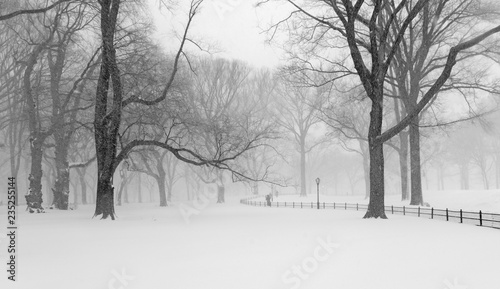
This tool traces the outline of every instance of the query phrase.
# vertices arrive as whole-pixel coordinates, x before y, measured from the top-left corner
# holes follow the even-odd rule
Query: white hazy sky
[[[255,8],[255,0],[206,0],[203,4],[203,8],[197,17],[190,33],[191,37],[214,46],[214,50],[222,57],[240,59],[256,66],[265,66],[270,67],[278,65],[281,53],[279,49],[265,43],[267,35],[261,31],[274,19],[278,19],[287,13],[282,4],[279,9],[274,5],[269,4],[262,8]],[[150,0],[150,5],[157,29],[157,36],[166,47],[173,48],[177,47],[178,42],[172,47],[172,22],[179,32],[186,20],[186,9],[189,4],[190,0],[178,0],[184,10],[181,14],[178,8],[174,17],[169,13],[158,11],[158,0]]]

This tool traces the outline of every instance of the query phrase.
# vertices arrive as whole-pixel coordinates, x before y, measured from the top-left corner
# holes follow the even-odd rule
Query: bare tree
[[[3,10],[10,10],[17,9],[17,10],[10,12],[5,13],[7,14],[1,15],[0,16],[0,21],[4,21],[15,17],[21,15],[35,14],[44,13],[63,3],[73,1],[75,0],[58,0],[45,7],[37,8],[22,8],[18,7],[19,3],[9,2],[3,3],[0,7]],[[15,7],[10,7],[6,4],[9,4]],[[6,6],[8,7],[3,7]]]
[[[313,129],[321,120],[318,116],[318,113],[322,108],[328,95],[328,89],[306,86],[305,81],[292,75],[292,78],[283,77],[280,81],[280,87],[278,91],[279,97],[276,103],[277,111],[280,117],[277,120],[281,127],[286,131],[291,134],[293,143],[295,144],[299,153],[300,161],[300,195],[305,197],[307,193],[306,178],[306,155],[325,140],[320,137],[313,137],[311,133]]]
[[[291,0],[287,0],[294,9],[289,18],[278,23],[276,28],[290,20],[299,18],[309,24],[301,26],[309,28],[311,37],[302,39],[305,43],[314,41],[319,37],[330,37],[332,44],[340,41],[348,47],[351,61],[362,85],[372,104],[370,114],[370,122],[368,135],[370,155],[370,202],[365,218],[386,218],[384,200],[385,191],[384,186],[384,161],[383,144],[409,125],[436,95],[449,78],[456,63],[459,53],[472,47],[482,42],[487,38],[500,31],[500,26],[486,29],[482,26],[475,26],[480,30],[467,40],[461,40],[450,45],[443,64],[433,75],[432,80],[418,103],[407,114],[400,122],[382,133],[384,93],[384,86],[388,77],[388,72],[397,52],[401,49],[401,43],[407,33],[410,25],[427,5],[429,1],[421,0],[412,2],[403,0],[396,4],[390,1],[376,0],[369,3],[362,0],[354,2],[350,1],[308,2],[299,4]],[[345,66],[340,69],[331,68],[329,72],[345,71]]]
[[[149,176],[155,179],[158,187],[160,206],[163,207],[167,206],[171,199],[173,187],[179,178],[177,174],[177,170],[178,160],[171,154],[165,150],[160,151],[158,148],[150,147],[145,149],[132,151],[129,155],[129,159],[130,163],[129,170],[147,174]]]

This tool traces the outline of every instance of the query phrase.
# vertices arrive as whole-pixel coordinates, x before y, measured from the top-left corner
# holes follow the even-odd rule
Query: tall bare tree
[[[292,75],[291,79],[284,78],[276,81],[281,81],[278,91],[279,98],[276,103],[276,107],[280,117],[277,120],[281,127],[286,131],[292,135],[292,141],[296,146],[299,153],[300,161],[300,195],[305,197],[307,193],[306,178],[306,155],[325,140],[320,137],[313,137],[312,130],[321,120],[318,116],[328,96],[328,90],[323,87],[311,87],[303,80]]]
[[[307,30],[310,37],[303,37],[303,42],[311,43],[310,46],[317,45],[317,38],[328,39],[322,42],[333,49],[347,45],[351,63],[367,95],[371,101],[370,122],[368,136],[370,156],[370,201],[365,218],[386,218],[384,200],[385,191],[384,186],[384,161],[383,144],[409,125],[436,95],[449,78],[460,53],[482,42],[487,38],[499,32],[500,26],[493,26],[489,24],[476,26],[476,32],[473,37],[449,44],[449,48],[445,56],[446,61],[435,71],[429,84],[420,100],[399,123],[383,132],[382,128],[384,112],[383,108],[385,90],[384,86],[388,77],[388,72],[397,52],[401,49],[401,44],[408,31],[408,27],[428,4],[428,0],[408,1],[403,0],[397,3],[393,1],[383,0],[366,1],[360,0],[354,2],[346,0],[338,1],[310,2],[298,3],[292,0],[287,0],[294,10],[290,17],[276,24],[277,28],[297,19],[308,23],[302,31]],[[346,70],[346,66],[329,68],[329,73]]]

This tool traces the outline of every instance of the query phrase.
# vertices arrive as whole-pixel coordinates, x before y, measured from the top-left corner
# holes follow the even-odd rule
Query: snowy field
[[[50,211],[45,214],[29,215],[20,209],[18,239],[18,282],[7,281],[5,269],[0,288],[47,289],[98,289],[102,288],[131,289],[199,289],[203,288],[218,289],[314,288],[365,289],[493,289],[500,288],[500,230],[395,215],[386,220],[362,220],[363,212],[334,210],[301,210],[245,206],[238,203],[238,199],[234,198],[222,205],[212,203],[191,211],[192,203],[182,205],[184,216],[176,205],[161,209],[155,204],[132,204],[117,208],[118,219],[114,221],[92,219],[93,206],[81,206],[75,211]],[[6,234],[2,231],[1,262],[6,264]],[[1,218],[6,219],[3,209]]]

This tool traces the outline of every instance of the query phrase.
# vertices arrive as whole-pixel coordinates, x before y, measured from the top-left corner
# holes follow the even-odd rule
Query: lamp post
[[[316,178],[317,190],[317,209],[319,209],[319,190],[320,178]]]

